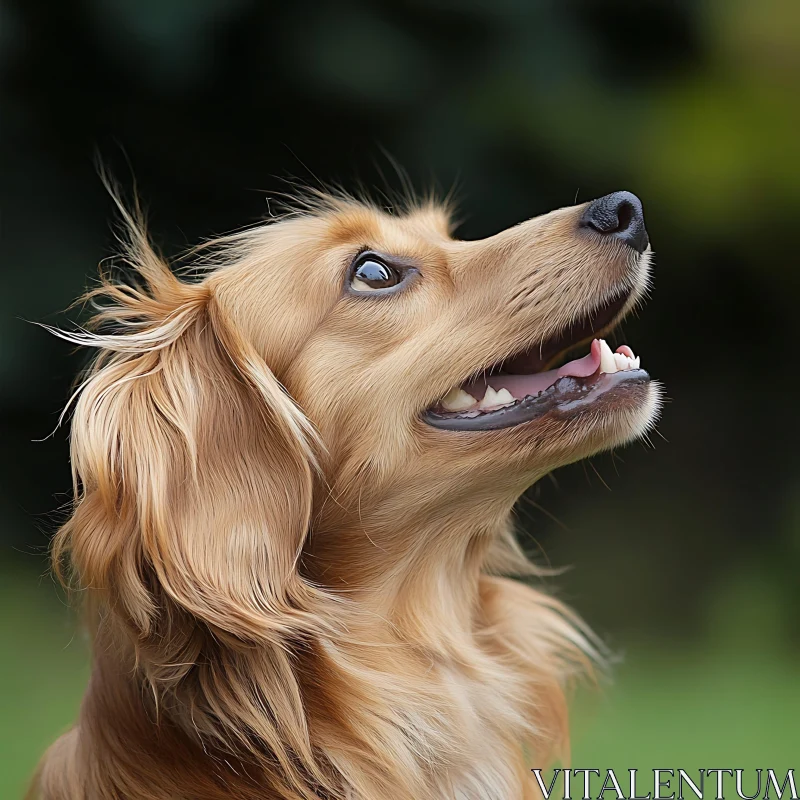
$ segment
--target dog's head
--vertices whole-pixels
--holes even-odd
[[[311,587],[297,577],[297,563],[312,527],[321,549],[311,571],[325,574],[324,547],[354,523],[363,542],[388,555],[392,543],[413,544],[411,531],[447,520],[447,529],[471,531],[506,513],[522,490],[552,468],[638,437],[654,422],[658,392],[626,345],[613,354],[601,338],[639,301],[648,281],[649,247],[639,200],[630,193],[617,193],[587,204],[555,211],[478,242],[453,239],[446,214],[431,204],[397,216],[348,200],[329,200],[316,209],[231,237],[220,247],[220,266],[199,282],[180,282],[157,257],[134,226],[129,257],[145,281],[145,288],[106,284],[97,291],[113,301],[99,317],[117,327],[110,333],[70,335],[74,341],[103,349],[77,403],[72,456],[82,492],[75,515],[61,534],[86,580],[113,589],[137,630],[146,630],[162,591],[194,615],[241,636],[261,625],[264,608],[278,629],[307,601]],[[576,347],[579,358],[559,366],[564,354]],[[156,577],[143,583],[143,563]]]
[[[587,204],[555,211],[476,242],[453,239],[446,214],[430,205],[398,217],[353,202],[334,203],[323,213],[251,231],[238,244],[247,246],[247,257],[210,278],[214,297],[256,349],[319,432],[326,450],[321,463],[340,510],[358,508],[360,522],[401,512],[430,514],[437,503],[456,508],[465,498],[479,496],[491,506],[494,497],[504,503],[550,469],[638,437],[654,422],[658,392],[627,345],[613,353],[602,339],[641,298],[647,286],[650,250],[639,199],[623,191]],[[578,358],[562,365],[565,353],[577,349]]]

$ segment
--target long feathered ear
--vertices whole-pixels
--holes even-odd
[[[297,566],[311,511],[315,440],[310,424],[251,345],[240,336],[206,284],[180,281],[150,247],[141,229],[129,216],[130,238],[126,256],[140,278],[139,285],[120,285],[106,278],[89,296],[100,308],[93,331],[57,334],[75,343],[100,348],[99,356],[76,395],[71,441],[76,500],[73,516],[56,536],[54,552],[57,564],[68,554],[81,586],[98,590],[131,629],[138,644],[170,641],[170,614],[188,614],[210,626],[215,637],[248,643],[280,642],[289,633],[318,624],[310,609],[318,593],[298,576]]]

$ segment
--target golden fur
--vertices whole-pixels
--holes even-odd
[[[574,234],[581,206],[553,212],[481,241],[454,241],[445,213],[426,204],[396,217],[349,199],[329,199],[284,219],[226,238],[201,260],[207,269],[201,280],[180,280],[151,248],[139,223],[130,216],[126,258],[138,277],[127,285],[106,279],[89,297],[100,306],[94,330],[60,335],[100,352],[76,395],[71,435],[75,512],[54,540],[54,563],[69,566],[87,604],[93,639],[93,671],[77,725],[54,744],[41,764],[31,795],[46,800],[312,800],[504,800],[536,796],[528,769],[565,754],[567,745],[566,685],[593,659],[591,637],[567,609],[543,592],[498,574],[536,574],[513,538],[512,507],[522,491],[553,468],[636,437],[652,422],[657,402],[652,386],[628,404],[476,435],[434,429],[420,421],[419,413],[473,372],[555,332],[626,281],[642,294],[647,265],[612,243],[603,246]],[[342,291],[347,264],[363,246],[415,258],[425,267],[413,290],[388,298],[359,298]]]

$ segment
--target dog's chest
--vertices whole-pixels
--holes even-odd
[[[526,733],[526,725],[519,709],[526,704],[523,698],[514,696],[515,679],[496,666],[494,674],[486,669],[464,669],[463,665],[438,665],[435,673],[438,680],[439,702],[412,722],[415,750],[424,742],[433,739],[425,757],[430,765],[433,790],[431,797],[458,800],[507,800],[524,796],[520,783],[521,745]]]

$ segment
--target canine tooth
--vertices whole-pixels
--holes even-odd
[[[640,367],[640,358],[641,357],[637,356],[633,359],[633,368],[635,369],[639,369]]]
[[[483,410],[491,408],[495,408],[507,405],[515,402],[513,397],[507,389],[502,388],[498,391],[494,390],[492,386],[487,386],[486,392],[478,408]]]
[[[600,373],[614,373],[618,371],[617,365],[612,352],[606,341],[601,339],[600,342],[600,354],[601,358],[600,369]]]
[[[631,368],[631,363],[630,359],[626,356],[618,353],[614,353],[614,360],[618,371],[623,371],[627,370]]]
[[[448,411],[454,412],[463,411],[472,408],[478,402],[475,398],[461,388],[452,389],[442,400],[441,405]]]

